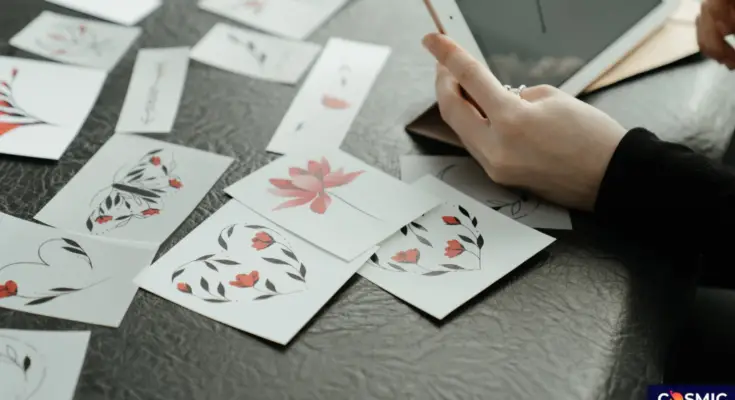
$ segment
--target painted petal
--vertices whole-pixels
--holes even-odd
[[[314,176],[308,175],[301,175],[293,178],[292,183],[298,188],[311,192],[318,192],[322,190],[322,180]]]
[[[290,189],[278,189],[272,188],[268,190],[270,193],[280,197],[290,197],[303,198],[307,198],[311,200],[315,198],[318,192],[313,192],[296,189],[288,190]]]
[[[331,203],[331,198],[327,193],[322,192],[312,203],[310,208],[314,212],[320,214],[324,214]]]
[[[283,179],[270,179],[269,182],[275,186],[280,189],[297,189],[293,184],[291,180]]]
[[[341,169],[336,172],[331,174],[324,179],[324,187],[327,188],[342,186],[347,184],[353,181],[357,176],[361,175],[365,171],[360,171],[344,174]]]
[[[0,123],[0,136],[14,129],[20,125],[4,123]]]
[[[293,178],[299,176],[303,175],[307,175],[310,173],[309,172],[301,168],[296,167],[292,167],[290,168],[289,169],[289,176]]]
[[[324,157],[322,157],[321,160],[321,167],[323,176],[327,176],[331,172],[331,168],[329,163],[327,159]]]
[[[309,162],[308,160],[308,173],[316,177],[323,177],[324,175],[322,170],[321,165],[319,162],[310,160]]]
[[[296,207],[302,205],[309,203],[312,199],[308,198],[297,198],[285,202],[274,208],[274,211],[286,208]]]

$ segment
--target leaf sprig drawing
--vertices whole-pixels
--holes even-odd
[[[90,57],[103,57],[106,48],[110,45],[112,40],[98,37],[97,32],[85,24],[67,23],[61,23],[53,27],[43,35],[36,39],[37,45],[51,54],[59,56]]]
[[[32,365],[32,359],[27,355],[20,357],[18,353],[14,347],[10,344],[6,344],[4,352],[0,352],[0,362],[6,362],[15,366],[25,374],[23,375],[27,374]]]
[[[251,40],[246,40],[242,39],[235,35],[230,33],[227,37],[229,41],[245,49],[249,54],[257,63],[259,67],[263,67],[268,58],[267,53],[259,48],[255,42]]]

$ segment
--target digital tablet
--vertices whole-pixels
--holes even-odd
[[[439,30],[448,35],[488,66],[502,83],[511,86],[549,84],[575,96],[663,25],[678,5],[678,0],[424,0]]]

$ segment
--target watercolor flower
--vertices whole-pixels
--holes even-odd
[[[365,171],[358,171],[345,173],[343,168],[333,171],[327,159],[322,157],[321,162],[315,161],[308,161],[307,169],[295,167],[289,168],[289,175],[291,179],[269,179],[270,183],[276,188],[269,188],[269,192],[277,196],[292,198],[276,207],[275,210],[300,206],[310,203],[310,210],[318,214],[324,214],[332,202],[331,196],[335,197],[354,209],[374,218],[375,217],[361,210],[333,193],[327,193],[327,189],[343,186],[348,184]]]
[[[461,225],[461,223],[458,218],[457,218],[453,216],[443,216],[442,219],[446,225]]]
[[[252,248],[254,248],[258,251],[265,249],[271,246],[275,242],[272,236],[265,232],[261,231],[256,233],[252,240]]]
[[[418,263],[420,257],[420,253],[418,249],[414,248],[415,249],[411,249],[404,251],[400,251],[390,258],[399,263],[414,264]]]
[[[350,107],[350,103],[343,99],[337,97],[324,94],[321,101],[322,105],[327,108],[332,109],[340,110],[342,109],[346,109]]]
[[[0,298],[5,298],[15,296],[17,295],[18,286],[15,281],[10,280],[6,282],[2,285],[0,285]]]
[[[114,218],[111,216],[105,215],[101,215],[97,217],[95,221],[99,224],[103,224],[108,222],[112,220]]]
[[[158,166],[161,164],[161,160],[160,157],[156,156],[154,156],[150,158],[150,163],[154,165],[154,166]]]
[[[22,126],[43,124],[47,123],[32,115],[20,107],[14,97],[13,88],[13,83],[18,74],[18,68],[12,68],[9,81],[0,80],[0,136],[11,131],[16,128]]]
[[[169,186],[170,186],[176,189],[180,189],[183,185],[181,181],[177,179],[173,178],[169,180]]]
[[[234,281],[230,281],[229,284],[234,287],[243,288],[249,288],[254,286],[259,280],[259,275],[258,271],[253,271],[248,274],[237,274]]]
[[[466,249],[458,240],[449,240],[445,249],[445,256],[452,258],[456,257],[464,253]]]
[[[160,212],[160,210],[158,209],[149,208],[149,209],[144,210],[140,213],[145,216],[149,216],[158,215]]]
[[[192,289],[191,286],[186,283],[180,282],[176,286],[179,291],[187,294],[191,294],[192,293]]]

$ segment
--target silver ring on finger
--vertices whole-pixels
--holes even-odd
[[[523,90],[527,88],[526,85],[521,85],[517,88],[514,88],[508,85],[504,85],[504,88],[513,94],[514,94],[520,97]]]

